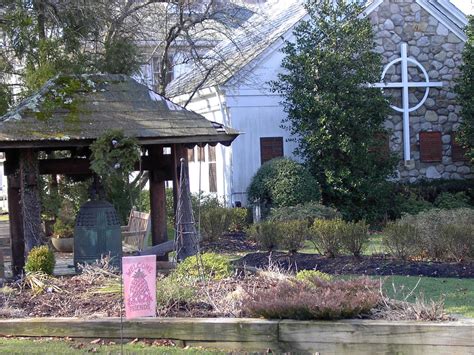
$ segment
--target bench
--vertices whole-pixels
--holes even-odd
[[[121,226],[122,240],[124,245],[124,249],[139,250],[139,251],[143,250],[145,240],[150,230],[151,225],[150,220],[150,214],[148,213],[132,210],[129,217],[128,226]]]

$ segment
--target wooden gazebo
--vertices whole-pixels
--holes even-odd
[[[6,152],[5,173],[8,178],[8,199],[12,253],[12,268],[15,275],[22,271],[25,261],[25,250],[29,250],[41,234],[41,215],[38,184],[38,174],[92,175],[89,165],[90,144],[107,130],[120,129],[128,136],[137,138],[142,148],[143,153],[137,169],[149,171],[152,241],[154,246],[168,240],[166,224],[165,181],[172,180],[176,203],[180,158],[187,158],[186,149],[198,145],[230,144],[239,134],[235,130],[207,120],[202,116],[178,106],[127,76],[106,74],[55,77],[48,82],[39,92],[22,101],[16,108],[0,118],[0,151]],[[71,158],[57,159],[38,159],[41,151],[48,153],[55,151],[70,151]]]

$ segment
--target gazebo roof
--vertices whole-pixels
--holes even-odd
[[[200,115],[175,104],[127,76],[113,74],[84,74],[76,76],[59,76],[49,81],[36,93],[22,101],[11,111],[0,118],[0,148],[53,147],[65,147],[87,145],[108,130],[115,129],[122,129],[125,135],[137,138],[141,144],[165,144],[176,143],[191,144],[204,143],[229,145],[238,135],[238,131],[206,119]]]

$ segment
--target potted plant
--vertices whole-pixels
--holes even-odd
[[[74,243],[74,215],[73,206],[71,201],[65,199],[62,204],[57,218],[53,226],[53,233],[51,237],[52,244],[57,251],[64,252],[72,252]]]

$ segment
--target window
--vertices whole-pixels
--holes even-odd
[[[188,162],[194,162],[195,159],[194,148],[191,148],[187,150],[187,156]]]
[[[451,143],[452,161],[464,161],[468,160],[466,155],[467,151],[467,149],[460,145],[456,138],[457,134],[457,132],[453,132],[451,135]]]
[[[265,162],[277,157],[281,157],[284,155],[283,148],[283,137],[261,137],[260,142],[261,164],[266,163]]]
[[[208,151],[209,173],[209,191],[212,192],[217,192],[217,181],[216,160],[216,151],[215,147],[211,146],[208,146]]]
[[[198,147],[200,146],[197,147],[198,151],[198,161],[203,162],[205,162],[205,147]]]
[[[441,132],[419,132],[420,152],[420,160],[423,162],[440,162],[442,159],[442,147]]]

